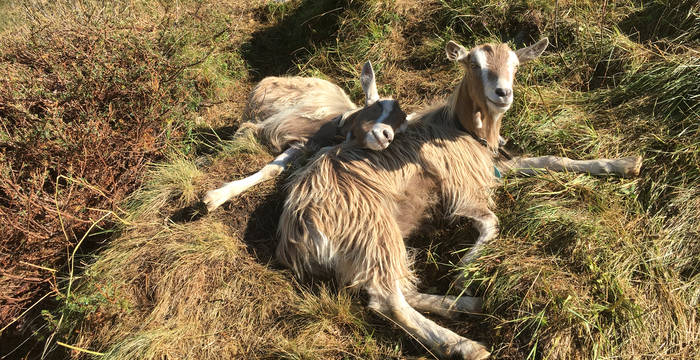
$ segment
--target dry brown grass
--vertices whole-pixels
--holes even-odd
[[[126,197],[140,185],[143,173],[149,163],[163,161],[173,153],[194,152],[199,146],[197,133],[217,124],[203,124],[197,109],[205,107],[211,111],[228,96],[217,92],[226,88],[234,99],[247,91],[235,79],[246,74],[238,53],[227,52],[223,49],[247,39],[234,29],[246,29],[257,24],[246,21],[232,23],[215,13],[225,11],[236,12],[239,20],[253,19],[252,9],[235,4],[159,4],[149,1],[104,3],[66,0],[55,2],[21,1],[3,2],[0,23],[0,182],[0,285],[0,325],[3,335],[18,333],[17,342],[8,339],[8,344],[20,343],[38,327],[46,327],[37,311],[18,316],[41,298],[45,301],[34,310],[56,305],[51,299],[62,294],[62,276],[68,272],[68,259],[89,228],[97,226],[82,243],[78,253],[89,253],[108,237],[111,229],[118,221],[114,216],[103,217],[108,210],[124,216],[118,207]]]
[[[169,220],[178,210],[192,203],[188,189],[195,188],[200,192],[212,186],[213,181],[204,179],[202,173],[181,162],[153,169],[141,190],[133,196],[131,214],[120,233],[84,275],[83,285],[76,289],[74,304],[86,315],[75,328],[76,346],[105,353],[107,358],[122,359],[198,358],[208,359],[302,357],[323,359],[343,357],[345,353],[367,354],[376,359],[394,355],[388,348],[380,346],[369,335],[360,309],[346,294],[320,287],[310,292],[294,282],[289,273],[270,266],[272,251],[270,239],[274,236],[277,210],[282,196],[272,184],[266,184],[250,195],[235,200],[219,213],[182,223]],[[226,176],[254,171],[271,158],[256,151],[234,153],[216,160],[209,169],[211,174]],[[255,215],[265,213],[267,218]]]

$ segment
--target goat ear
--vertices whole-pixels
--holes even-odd
[[[360,77],[361,84],[366,97],[365,106],[369,106],[379,100],[379,96],[377,90],[375,76],[373,68],[370,61],[368,61],[362,66],[362,71]]]
[[[538,57],[542,54],[549,44],[548,38],[545,37],[536,43],[528,47],[520,49],[515,51],[520,63],[524,63],[528,61],[532,60]]]
[[[467,50],[462,46],[454,41],[450,40],[447,44],[445,49],[447,57],[450,61],[459,61],[467,57]]]

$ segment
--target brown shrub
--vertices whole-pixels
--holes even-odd
[[[182,70],[200,63],[211,51],[185,53],[178,39],[193,32],[190,22],[197,23],[193,8],[173,16],[166,8],[137,10],[123,4],[109,4],[60,2],[52,5],[27,5],[23,26],[0,40],[0,149],[2,181],[0,185],[0,233],[4,234],[0,244],[0,286],[4,289],[0,297],[0,324],[7,324],[43,292],[58,287],[50,272],[36,266],[61,269],[67,255],[92,224],[109,210],[117,210],[116,205],[140,183],[139,175],[147,163],[158,161],[165,154],[172,139],[179,140],[192,126],[186,108],[208,91],[207,84],[193,84]],[[191,36],[191,40],[203,48],[212,48],[209,41],[214,32],[199,37]],[[93,248],[101,236],[89,236],[86,245]],[[182,22],[180,27],[158,26],[176,21]],[[109,222],[99,224],[103,228],[110,228]]]

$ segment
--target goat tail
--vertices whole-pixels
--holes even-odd
[[[241,140],[245,141],[248,140],[261,139],[262,127],[259,123],[242,122],[236,130],[231,139],[232,140]],[[258,143],[258,140],[254,141]]]
[[[244,122],[239,127],[237,131],[238,132],[251,131],[255,132],[256,136],[261,131],[262,127],[260,123]]]

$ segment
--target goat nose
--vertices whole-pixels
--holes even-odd
[[[510,96],[512,92],[512,90],[508,88],[509,89],[503,88],[497,88],[495,91],[496,94],[501,97]]]
[[[388,129],[384,129],[382,133],[383,133],[384,137],[389,141],[392,141],[393,139],[393,132]]]

